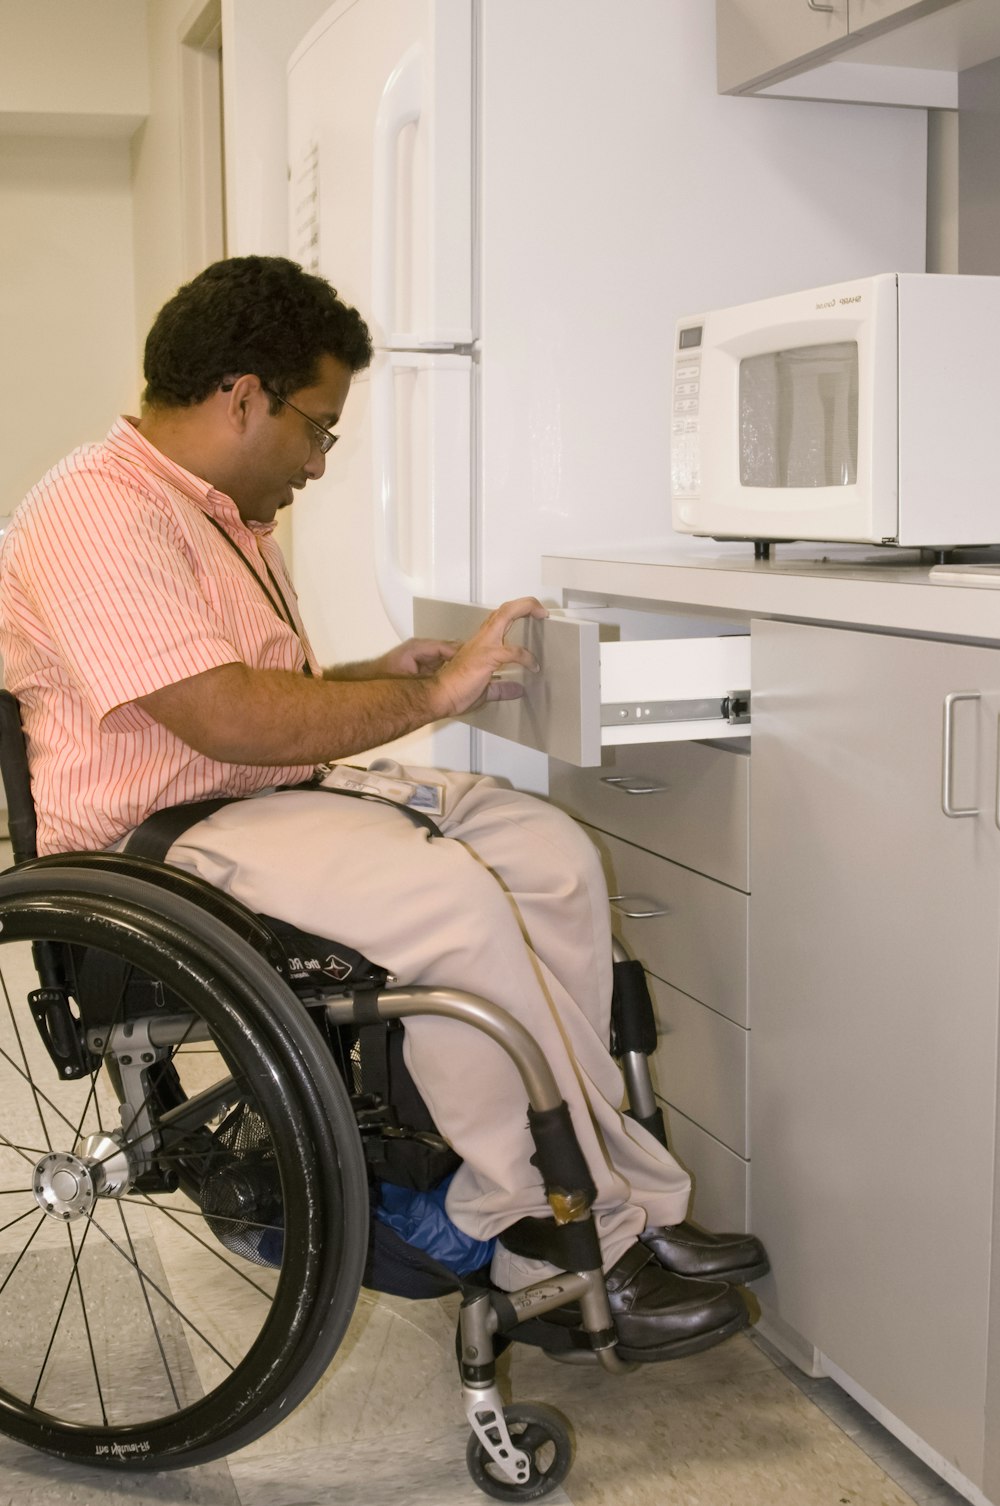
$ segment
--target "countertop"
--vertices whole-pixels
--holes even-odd
[[[787,619],[989,643],[1000,643],[1000,567],[995,574],[996,585],[941,579],[942,571],[954,566],[935,567],[915,551],[869,550],[859,547],[777,545],[770,560],[755,560],[751,546],[726,545],[719,548],[605,548],[543,557],[543,588],[567,604],[614,602],[666,611],[707,613],[718,617]],[[1000,550],[961,553],[961,562],[1000,565]]]

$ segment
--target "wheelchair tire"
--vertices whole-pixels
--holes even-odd
[[[167,1469],[205,1462],[254,1440],[289,1413],[321,1377],[342,1339],[359,1293],[367,1245],[368,1192],[360,1141],[346,1092],[321,1036],[292,992],[250,945],[197,905],[141,880],[75,863],[0,876],[0,1431],[51,1454],[115,1468]],[[106,1021],[90,1032],[94,1071],[62,1082],[26,1004],[35,986],[31,943],[51,942],[72,960],[82,946],[112,962],[133,992],[99,1000]],[[143,1070],[140,1123],[119,1133],[120,1149],[111,1153],[123,1076]],[[98,1047],[127,1016],[145,1066],[122,1053],[105,1060]],[[98,1183],[125,1158],[131,1167],[114,1192]],[[94,998],[88,998],[85,1022],[94,1026]]]
[[[470,1434],[467,1447],[467,1466],[472,1479],[479,1489],[494,1499],[513,1502],[540,1499],[558,1487],[569,1473],[573,1454],[572,1438],[562,1416],[552,1408],[537,1403],[522,1403],[504,1408],[504,1417],[513,1445],[529,1457],[528,1477],[521,1483],[512,1482],[495,1463],[475,1433]]]

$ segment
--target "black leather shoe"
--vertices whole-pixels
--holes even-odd
[[[771,1267],[762,1243],[752,1234],[736,1233],[716,1234],[701,1230],[686,1221],[676,1225],[649,1229],[641,1236],[642,1242],[650,1249],[663,1269],[685,1278],[721,1280],[734,1284],[741,1284],[755,1280],[766,1274]]]
[[[618,1339],[617,1350],[622,1359],[648,1361],[676,1358],[708,1348],[748,1325],[748,1312],[738,1294],[723,1282],[691,1281],[660,1268],[650,1249],[636,1241],[606,1275],[609,1302]],[[551,1330],[568,1325],[578,1330],[582,1317],[578,1305],[570,1304],[550,1314],[545,1327]]]

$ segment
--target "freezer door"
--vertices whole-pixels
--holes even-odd
[[[378,355],[372,369],[355,378],[341,427],[342,441],[329,454],[324,475],[296,495],[292,526],[292,571],[307,631],[322,664],[348,663],[377,656],[413,633],[413,591],[436,590],[467,599],[470,593],[469,424],[470,361],[466,357],[412,353]],[[451,727],[392,751],[404,760],[468,767],[469,735],[465,728]],[[382,479],[377,497],[373,488],[373,473]],[[378,460],[372,453],[375,436],[381,446]]]
[[[404,347],[467,344],[473,339],[472,290],[472,0],[338,0],[296,51],[289,65],[290,243],[292,257],[327,277],[370,323],[376,345]]]
[[[471,566],[469,491],[471,363],[467,357],[394,352],[378,354],[371,370],[355,378],[342,427],[343,442],[331,452],[323,478],[310,483],[294,506],[292,555],[294,578],[313,645],[323,663],[372,657],[413,633],[413,594],[442,591],[459,600],[469,599]]]

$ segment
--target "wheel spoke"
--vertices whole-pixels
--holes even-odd
[[[187,1316],[164,1290],[149,1274],[145,1273],[144,1278],[150,1287],[168,1306],[186,1327],[194,1333],[229,1370],[235,1369],[233,1362],[223,1354],[191,1318]],[[114,1249],[123,1260],[139,1274],[143,1274],[137,1261],[96,1221],[89,1220],[92,1225]]]
[[[102,1420],[106,1427],[108,1420],[104,1397],[82,1283],[80,1277],[79,1262],[90,1226],[89,1221],[81,1235],[80,1250],[77,1251],[72,1228],[67,1226],[70,1245],[73,1251],[73,1274],[78,1293],[81,1311]]]
[[[153,1336],[157,1346],[175,1406],[179,1410],[182,1404],[174,1380],[158,1325],[154,1314],[146,1285],[146,1278],[140,1267],[137,1254],[123,1210],[120,1205],[118,1209],[124,1235],[128,1243],[131,1258],[134,1264]]]
[[[44,1375],[77,1272],[79,1256],[72,1238],[71,1231],[67,1231],[70,1237],[70,1244],[73,1251],[73,1261],[53,1327],[31,1399],[31,1406],[35,1405]],[[81,1251],[86,1239],[86,1231],[81,1240]]]
[[[41,1108],[40,1098],[45,1097],[37,1090],[30,1071],[27,1055],[18,1022],[6,984],[6,980],[1,979],[7,1012],[21,1056],[22,1068],[11,1057],[7,1058],[31,1088],[42,1134],[48,1150],[52,1150],[52,1142],[46,1120]]]
[[[178,1216],[182,1210],[174,1210],[157,1203],[152,1199],[147,1199],[146,1206],[155,1206],[161,1215],[172,1222],[191,1239],[210,1252],[219,1263],[225,1266],[263,1296],[269,1298],[271,1294],[270,1290],[262,1286],[246,1272],[237,1266],[221,1252],[217,1242],[213,1244],[204,1239]],[[226,1218],[220,1221],[236,1224],[243,1228],[252,1227],[264,1230],[273,1230],[279,1226],[269,1225],[251,1224],[246,1220]],[[203,1213],[192,1213],[188,1216],[206,1219]],[[143,1199],[128,1199],[132,1202],[143,1203]]]

